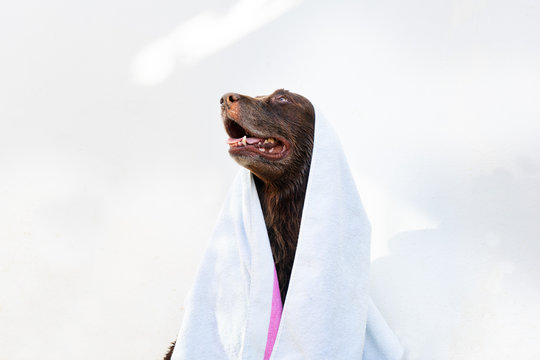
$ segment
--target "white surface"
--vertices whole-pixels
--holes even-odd
[[[137,62],[145,51],[203,13],[216,17],[265,9],[267,2],[261,0],[247,7],[238,2],[109,1],[105,2],[41,1],[3,2],[0,13],[0,359],[158,359],[178,331],[182,314],[181,305],[237,165],[228,157],[219,115],[219,97],[228,90],[257,96],[284,87],[305,95],[324,110],[340,134],[373,228],[372,294],[377,304],[406,347],[409,359],[539,359],[539,250],[540,164],[540,94],[539,5],[534,1],[345,2],[303,1],[290,7],[281,1],[256,24],[237,25],[226,47],[198,50],[194,61],[186,61],[185,48],[167,49],[168,69],[153,68]]]

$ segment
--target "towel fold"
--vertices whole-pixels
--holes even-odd
[[[282,311],[282,303],[277,273],[274,267],[274,280],[270,321],[266,346],[264,360],[269,360],[271,355],[279,327]]]

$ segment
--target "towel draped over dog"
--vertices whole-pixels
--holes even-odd
[[[368,292],[370,253],[370,226],[338,138],[328,122],[316,111],[313,153],[295,258],[286,299],[270,360],[292,359],[323,360],[336,359],[392,360],[401,358],[403,352],[399,343],[370,299]],[[263,360],[268,339],[274,284],[274,264],[266,227],[253,176],[248,170],[242,169],[234,181],[206,250],[193,287],[186,300],[184,318],[172,359],[203,360],[234,359]]]

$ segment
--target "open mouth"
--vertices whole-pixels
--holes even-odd
[[[229,146],[229,151],[231,155],[238,155],[251,153],[253,154],[257,154],[271,160],[278,160],[282,158],[287,154],[289,147],[288,142],[284,139],[271,136],[267,137],[254,135],[249,132],[234,120],[227,117],[224,122],[226,132],[229,136],[227,143]]]

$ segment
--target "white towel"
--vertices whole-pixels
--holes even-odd
[[[278,332],[271,360],[292,359],[323,360],[334,359],[400,359],[403,352],[399,343],[370,299],[368,293],[370,253],[370,226],[337,136],[325,119],[316,111],[314,146],[297,248],[289,286]],[[242,169],[234,182],[207,248],[194,285],[186,301],[186,312],[173,355],[173,360],[263,359],[267,338],[273,290],[274,268],[272,254],[254,180],[249,171]]]

